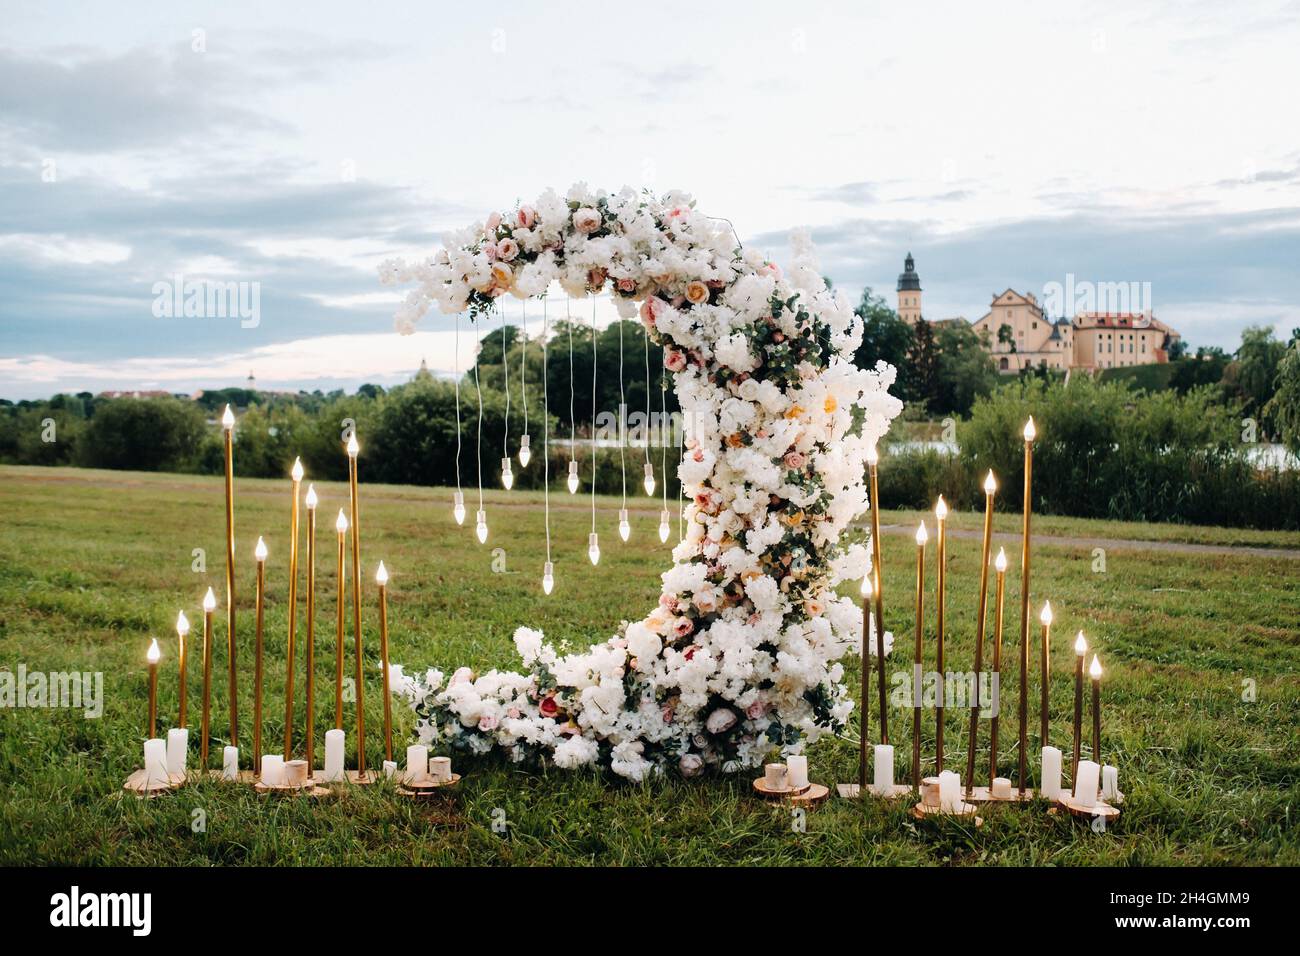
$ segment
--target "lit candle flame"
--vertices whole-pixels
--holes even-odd
[[[179,636],[184,637],[190,632],[190,624],[183,610],[179,612],[176,626],[176,630]]]
[[[205,612],[211,612],[215,610],[217,603],[213,590],[209,587],[202,601],[202,605]]]
[[[1053,612],[1049,601],[1045,601],[1040,616],[1041,623],[1046,626],[1051,624],[1053,620]]]
[[[349,526],[347,517],[342,509],[340,509],[336,520],[336,529],[339,534],[343,534],[347,531]]]
[[[318,497],[314,489],[314,484],[310,484],[305,497],[305,504],[308,509],[311,510],[316,508],[318,504]]]
[[[258,562],[262,562],[266,560],[268,554],[268,550],[263,539],[260,535],[255,546],[255,557]]]
[[[227,404],[224,411],[221,421],[224,429],[228,430],[232,429],[235,423],[235,417],[229,404]]]
[[[1087,643],[1082,631],[1080,630],[1077,635],[1074,646],[1075,654],[1081,657],[1087,652]]]
[[[869,599],[873,596],[872,573],[869,569],[864,575],[860,590],[861,595],[865,599]]]
[[[923,520],[919,525],[915,537],[918,545],[924,545],[928,540],[928,533]]]
[[[1096,654],[1095,653],[1089,670],[1090,676],[1093,680],[1100,680],[1102,669]]]
[[[376,574],[376,580],[378,585],[382,587],[386,585],[389,579],[389,575],[383,562],[381,559]]]
[[[997,483],[991,470],[988,473],[984,482],[984,490],[986,494],[990,496],[996,493],[997,487]]]
[[[937,521],[941,522],[945,520],[948,514],[948,507],[942,495],[940,495],[935,507],[935,512]]]
[[[291,470],[291,477],[294,482],[300,482],[304,475],[304,470],[300,458],[296,457]]]
[[[868,466],[874,466],[878,464],[879,460],[879,455],[877,447],[873,442],[867,452],[866,459]]]
[[[150,646],[147,652],[147,660],[150,665],[157,664],[160,658],[160,649],[156,639],[152,639]]]
[[[995,560],[995,569],[1000,573],[1005,573],[1008,566],[1008,561],[1004,549],[1000,548]]]
[[[359,446],[354,432],[350,434],[346,447],[346,450],[349,457],[356,458],[359,452]]]
[[[1036,436],[1036,428],[1032,416],[1030,416],[1024,428],[1023,434],[1025,442],[1032,442]]]

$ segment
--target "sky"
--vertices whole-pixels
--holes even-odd
[[[1195,345],[1234,347],[1246,325],[1271,325],[1285,338],[1300,321],[1300,136],[1290,103],[1300,78],[1300,4],[1292,2],[1075,3],[576,3],[6,3],[0,27],[0,398],[41,398],[62,390],[159,389],[180,392],[242,384],[251,371],[263,389],[332,388],[406,381],[422,360],[449,374],[471,359],[474,333],[464,320],[432,315],[411,338],[392,331],[396,291],[379,286],[374,268],[386,256],[430,254],[446,233],[554,187],[686,189],[707,213],[732,220],[741,240],[784,260],[791,228],[810,227],[826,274],[855,299],[868,284],[892,301],[904,254],[915,254],[928,318],[981,317],[993,295],[1009,287],[1041,295],[1051,283],[1149,282],[1154,313]],[[177,278],[241,283],[257,319],[156,315]],[[538,328],[540,306],[511,302],[509,320]]]

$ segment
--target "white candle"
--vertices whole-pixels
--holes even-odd
[[[397,764],[395,761],[385,760],[382,765],[382,768],[385,778],[390,778],[394,777],[397,771]]]
[[[991,790],[991,796],[997,799],[1011,799],[1011,783],[1009,779],[1004,777],[997,777],[992,781]]]
[[[239,752],[237,746],[227,745],[223,751],[223,780],[237,781],[239,773]]]
[[[1077,778],[1075,782],[1074,795],[1075,802],[1081,806],[1087,808],[1095,806],[1097,799],[1100,767],[1096,762],[1083,760],[1079,762]]]
[[[881,744],[874,747],[874,782],[873,789],[875,793],[881,796],[889,796],[893,788],[894,750],[892,745]]]
[[[809,786],[807,757],[803,755],[788,755],[786,763],[788,785],[796,789],[803,789]]]
[[[172,728],[168,730],[166,745],[166,762],[168,772],[172,774],[185,774],[187,767],[188,731],[184,728]]]
[[[449,757],[441,756],[429,758],[429,771],[432,778],[435,782],[442,783],[448,782],[452,779],[451,761]]]
[[[338,728],[328,729],[325,735],[325,763],[323,777],[326,782],[338,782],[344,780],[344,764],[345,732]]]
[[[308,777],[308,765],[306,760],[289,760],[283,764],[283,779],[286,784],[300,787],[306,784]]]
[[[1117,799],[1119,794],[1118,783],[1118,772],[1116,767],[1111,765],[1107,765],[1102,768],[1102,798],[1108,802]]]
[[[1046,799],[1056,801],[1059,797],[1061,788],[1062,766],[1062,753],[1060,749],[1052,746],[1044,746],[1041,751],[1041,776],[1040,793]]]
[[[153,738],[144,741],[144,766],[147,783],[168,783],[168,775],[166,753],[166,742],[160,738]]]
[[[261,782],[267,786],[281,786],[284,782],[284,765],[283,754],[267,754],[262,757]]]
[[[952,813],[960,811],[962,804],[959,775],[952,771],[945,770],[939,774],[939,797],[941,810],[946,813]]]
[[[407,779],[411,782],[423,781],[427,777],[428,769],[428,749],[426,745],[408,745],[406,755]]]
[[[770,763],[765,765],[765,785],[770,790],[784,790],[787,786],[787,769],[785,765],[780,763]]]

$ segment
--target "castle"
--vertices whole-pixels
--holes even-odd
[[[1089,371],[1167,362],[1171,345],[1181,337],[1177,331],[1154,317],[1150,310],[1143,312],[1114,312],[1080,311],[1072,319],[1048,317],[1032,292],[1021,293],[1009,288],[993,296],[988,312],[970,325],[993,355],[1000,372],[1012,374],[1027,368],[1078,369]],[[897,283],[897,315],[911,325],[922,318],[922,287],[913,256],[908,252]]]

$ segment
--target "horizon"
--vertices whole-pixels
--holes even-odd
[[[940,4],[945,31],[918,29],[908,12],[877,4],[847,12],[757,4],[746,17],[669,2],[659,19],[675,26],[628,58],[609,38],[646,32],[632,12],[586,4],[559,20],[525,4],[404,12],[399,42],[390,21],[333,1],[314,8],[309,30],[292,11],[245,4],[176,3],[147,20],[62,2],[13,10],[0,53],[0,209],[0,395],[17,401],[65,393],[161,389],[184,394],[241,383],[251,370],[267,390],[328,390],[405,381],[425,356],[434,374],[454,374],[471,356],[468,324],[435,314],[409,339],[393,332],[392,314],[403,293],[380,286],[374,268],[384,257],[433,253],[442,234],[579,179],[601,188],[686,189],[708,213],[729,218],[742,241],[787,262],[789,230],[809,227],[827,276],[855,302],[867,284],[891,306],[905,254],[914,254],[929,318],[979,318],[1003,288],[1036,294],[1069,282],[1142,284],[1154,313],[1189,343],[1234,350],[1245,326],[1267,325],[1285,340],[1300,319],[1300,147],[1258,91],[1283,88],[1300,35],[1300,8],[1259,0],[1226,13],[1211,5],[1094,3],[1065,13],[1019,3],[994,15],[956,3]],[[183,318],[156,314],[176,276],[236,284],[258,318]],[[509,320],[540,329],[541,305],[509,301]]]

